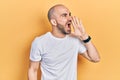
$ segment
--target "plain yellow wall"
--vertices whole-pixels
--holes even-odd
[[[43,34],[46,32],[51,30],[50,24],[49,23],[47,19],[47,12],[49,8],[55,4],[61,3],[65,5],[71,10],[72,14],[77,16],[81,18],[86,30],[91,36],[93,41],[100,53],[101,57],[101,62],[95,64],[90,62],[83,58],[83,57],[79,56],[78,65],[78,80],[120,80],[120,28],[120,0],[1,0],[0,3],[0,80],[27,80],[27,72],[29,64],[29,55],[31,43],[34,38]]]

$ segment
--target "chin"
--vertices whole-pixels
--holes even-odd
[[[71,30],[70,30],[65,33],[67,34],[71,34]]]

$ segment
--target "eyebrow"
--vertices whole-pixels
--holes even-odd
[[[62,15],[67,15],[67,13],[63,13]],[[69,12],[69,16],[71,16],[71,12]]]

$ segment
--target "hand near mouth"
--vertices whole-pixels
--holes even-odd
[[[74,31],[74,32],[70,34],[81,39],[82,40],[84,40],[88,38],[88,34],[86,33],[83,25],[81,21],[81,20],[78,19],[80,18],[73,16],[72,19],[72,23]]]

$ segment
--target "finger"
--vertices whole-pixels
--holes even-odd
[[[82,23],[82,20],[80,20],[80,22],[81,28],[83,32],[85,31],[84,27]]]
[[[78,17],[76,17],[75,15],[73,19],[76,26],[77,27],[81,26],[80,23],[80,21]]]
[[[82,26],[80,24],[80,21],[78,17],[76,17],[77,26],[78,25]]]
[[[78,28],[77,27],[75,20],[75,17],[72,17],[72,24],[74,29]]]
[[[80,23],[81,27],[84,27],[82,23],[82,20],[80,20]]]
[[[73,16],[73,21],[75,25],[76,23],[75,16]]]
[[[80,20],[80,25],[82,25],[82,20]]]
[[[74,20],[76,25],[80,24],[79,23],[79,21],[77,17],[75,16],[74,15]]]

